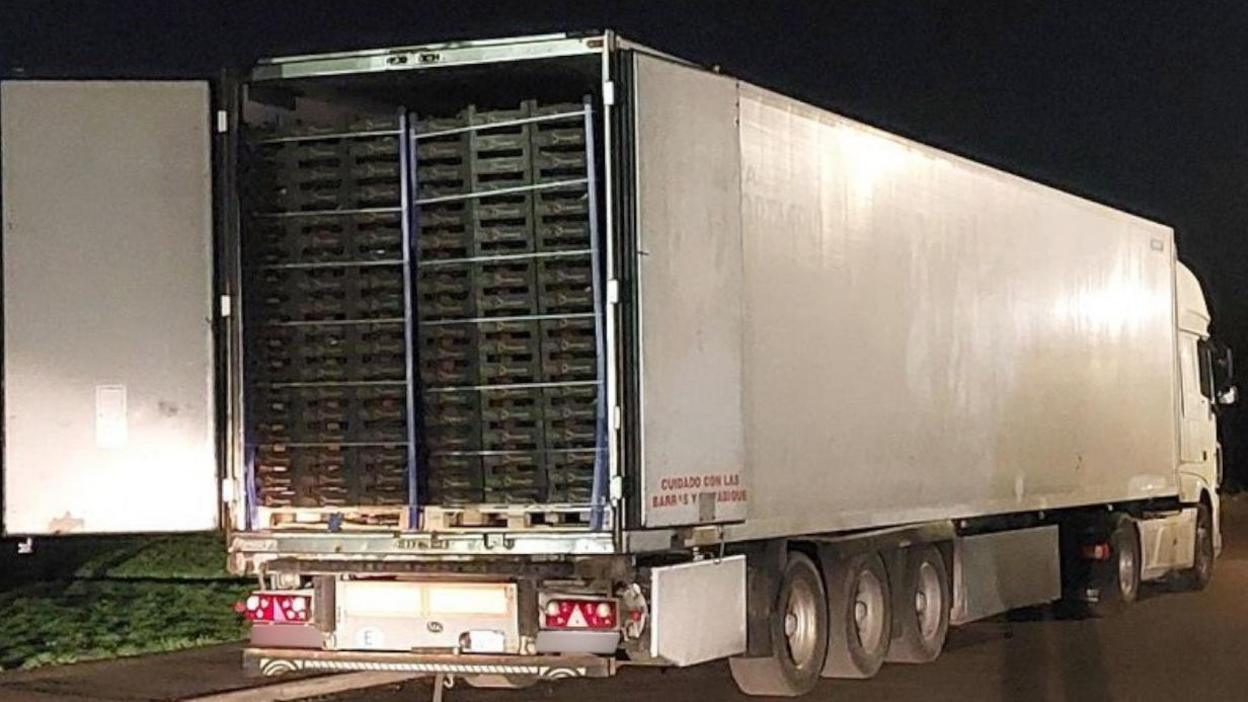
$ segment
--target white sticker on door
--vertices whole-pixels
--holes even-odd
[[[127,402],[127,390],[125,385],[97,385],[95,389],[95,418],[96,442],[98,447],[108,449],[118,449],[126,447],[128,439]]]

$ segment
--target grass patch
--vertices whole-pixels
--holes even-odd
[[[45,665],[166,651],[243,639],[247,628],[231,607],[252,587],[246,582],[208,582],[92,581],[82,580],[57,583],[41,583],[24,586],[0,595],[0,668],[33,667]]]
[[[245,639],[247,628],[231,607],[254,588],[254,581],[231,579],[225,569],[225,545],[219,533],[148,537],[87,537],[75,544],[60,544],[40,560],[14,561],[18,569],[27,564],[36,567],[0,590],[0,669],[23,668],[167,651]]]

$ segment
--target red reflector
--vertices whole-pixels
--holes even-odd
[[[618,625],[618,604],[612,599],[555,598],[547,601],[542,610],[542,628],[601,630],[609,630],[616,629]]]
[[[293,592],[285,593],[261,592],[251,595],[242,605],[245,618],[249,621],[255,623],[290,624],[302,624],[310,620],[312,608],[311,592]]]
[[[1111,549],[1109,543],[1085,544],[1081,550],[1081,555],[1083,559],[1088,560],[1102,561],[1110,559]]]

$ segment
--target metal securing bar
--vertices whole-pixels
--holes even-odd
[[[260,267],[267,270],[292,269],[307,269],[353,267],[368,267],[404,265],[406,261],[399,259],[389,259],[385,260],[361,261],[306,262],[279,264],[271,264]]]
[[[472,263],[477,262],[495,262],[518,261],[545,258],[592,256],[592,249],[575,250],[535,252],[516,254],[503,254],[447,259],[432,259],[423,261],[418,264],[419,268]]]
[[[406,322],[405,318],[360,318],[356,319],[334,320],[294,320],[288,321],[268,322],[266,326],[328,326],[341,325],[345,326],[352,325],[376,325],[397,324]]]
[[[562,449],[528,450],[486,450],[464,451],[444,451],[430,452],[430,456],[495,456],[518,455],[547,454],[566,454],[594,452],[598,449],[590,448],[566,448]]]
[[[402,212],[402,207],[374,207],[372,208],[351,208],[324,210],[291,211],[283,212],[261,212],[253,215],[262,218],[281,218],[327,216],[345,216],[367,214],[393,214]]]
[[[355,131],[302,135],[296,135],[265,138],[251,141],[255,144],[269,144],[346,139],[356,139],[390,137],[401,135],[401,130],[373,130],[371,131]]]
[[[475,131],[483,131],[540,122],[566,120],[584,115],[584,111],[569,112],[515,119],[491,123],[487,123],[414,134],[413,139],[420,140]]]
[[[335,447],[353,448],[370,447],[397,447],[406,446],[407,442],[394,441],[352,442],[295,442],[270,441],[258,443],[259,446],[280,446],[288,448],[312,448]]]
[[[406,380],[377,380],[375,381],[308,381],[276,382],[268,383],[267,386],[271,388],[323,387],[380,386],[402,386],[406,384]]]
[[[606,385],[607,373],[605,362],[606,350],[604,336],[605,313],[603,309],[603,291],[602,287],[598,235],[598,208],[595,178],[595,148],[592,97],[585,96],[584,120],[586,155],[586,171],[592,276],[592,291],[594,300],[597,392],[595,431],[595,453],[591,493],[590,529],[596,531],[602,529],[604,521],[604,506],[609,467],[605,458],[607,435]]]
[[[425,392],[436,393],[479,391],[501,391],[559,387],[592,386],[598,384],[597,380],[585,381],[542,382],[528,383],[515,383],[492,385],[454,386],[447,386],[426,388]]]
[[[433,326],[467,324],[479,324],[497,322],[513,322],[534,321],[589,318],[594,317],[594,313],[569,313],[567,314],[542,314],[464,318],[426,321],[421,323],[422,326]]]
[[[588,178],[579,178],[552,182],[502,188],[458,194],[432,197],[419,199],[413,203],[418,206],[462,200],[522,193],[544,190],[567,189],[584,186],[588,183]]]

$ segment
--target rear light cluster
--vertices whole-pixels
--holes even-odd
[[[1101,561],[1108,560],[1111,556],[1111,548],[1110,544],[1102,542],[1103,543],[1087,544],[1082,546],[1081,551],[1081,556],[1084,560]]]
[[[310,593],[282,593],[261,592],[250,595],[238,608],[248,621],[255,623],[300,624],[310,622],[312,615],[312,598]]]
[[[615,630],[619,625],[618,602],[608,599],[566,598],[555,598],[547,601],[542,610],[542,627],[549,629]]]

